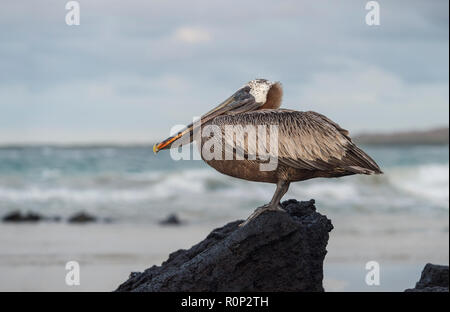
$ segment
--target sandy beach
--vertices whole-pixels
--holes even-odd
[[[214,228],[224,224],[189,224],[181,226],[162,226],[155,224],[128,224],[124,223],[71,225],[63,223],[42,222],[38,224],[0,225],[0,291],[111,291],[124,281],[132,271],[141,271],[153,265],[158,265],[167,258],[168,254],[180,248],[188,248],[201,240]],[[324,286],[326,291],[400,291],[413,286],[420,276],[420,271],[427,262],[448,264],[448,219],[441,219],[411,216],[407,219],[402,216],[390,215],[378,216],[355,216],[347,218],[338,217],[333,220],[335,228],[331,234],[324,269]],[[372,260],[379,261],[381,270],[381,286],[367,286],[364,281],[366,272],[365,263]],[[65,263],[74,260],[80,263],[80,286],[66,286],[65,281]]]

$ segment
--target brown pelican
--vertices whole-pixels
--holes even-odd
[[[280,108],[283,93],[281,84],[263,79],[257,79],[249,82],[217,107],[200,117],[199,123],[192,123],[177,134],[153,146],[154,152],[192,142],[195,130],[204,129],[208,126],[213,126],[219,129],[219,136],[210,134],[197,139],[201,149],[208,144],[207,149],[210,152],[217,148],[221,157],[205,157],[203,148],[201,154],[204,161],[221,173],[246,180],[276,184],[276,190],[270,203],[257,208],[242,225],[246,224],[261,213],[268,210],[281,210],[280,201],[288,189],[290,183],[318,177],[330,178],[358,174],[372,175],[382,173],[375,161],[353,143],[347,131],[325,116],[312,111],[303,112]],[[258,127],[262,125],[277,125],[277,141],[271,145],[277,153],[273,153],[268,139],[269,127],[263,131],[266,136],[256,138],[243,130],[250,126]],[[273,170],[261,170],[261,165],[269,162],[271,157],[276,157],[277,165]],[[255,157],[255,140],[264,147],[260,150],[269,157]],[[235,132],[231,135],[225,130],[230,126],[235,126]],[[233,158],[224,157],[225,151],[231,151]],[[237,139],[239,134],[245,143],[238,145]]]

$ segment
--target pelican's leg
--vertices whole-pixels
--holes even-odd
[[[274,211],[284,211],[281,206],[280,203],[281,198],[284,196],[287,191],[289,187],[289,182],[285,181],[281,181],[277,183],[277,187],[272,199],[270,203],[257,208],[244,222],[239,225],[239,226],[243,226],[247,224],[258,216],[264,212],[269,210]]]

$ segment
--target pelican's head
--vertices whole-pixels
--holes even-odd
[[[282,87],[280,82],[272,82],[265,79],[256,79],[249,82],[241,88],[241,90],[246,87],[250,88],[248,92],[254,97],[256,103],[262,104],[258,109],[275,109],[280,107],[282,98]]]
[[[282,87],[280,82],[272,82],[265,79],[256,79],[251,81],[250,81],[238,90],[230,97],[216,107],[200,117],[200,120],[194,125],[193,123],[188,126],[176,134],[153,146],[153,151],[156,153],[161,150],[170,148],[173,144],[175,142],[188,135],[190,136],[189,144],[192,140],[194,127],[198,124],[202,125],[218,116],[233,113],[240,113],[264,109],[275,109],[280,107],[282,98]]]

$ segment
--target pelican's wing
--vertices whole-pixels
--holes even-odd
[[[368,174],[381,172],[377,164],[351,141],[346,130],[323,115],[313,112],[302,112],[278,109],[279,110],[258,110],[237,115],[219,116],[213,122],[221,126],[226,146],[236,146],[236,136],[224,130],[224,125],[238,125],[243,126],[240,131],[244,131],[245,143],[243,148],[247,157],[257,154],[259,145],[264,144],[264,150],[272,157],[278,157],[279,161],[294,168],[308,170],[340,170],[358,173],[364,173]],[[265,124],[267,132],[267,139],[254,142],[253,136],[248,136],[246,125],[256,126]],[[278,151],[270,148],[270,129],[269,125],[278,126]]]
[[[333,170],[340,169],[356,173],[363,173],[367,174],[380,173],[380,169],[373,159],[372,159],[352,142],[347,131],[328,118],[320,114],[313,112],[291,112],[282,113],[280,122],[279,157],[280,161],[300,169],[325,170]]]

